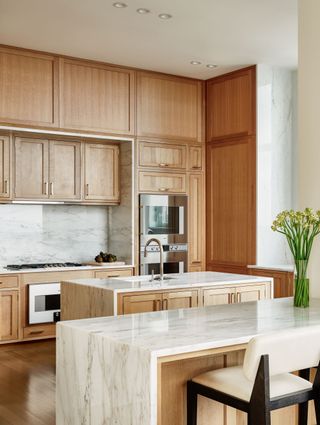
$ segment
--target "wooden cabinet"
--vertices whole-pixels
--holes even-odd
[[[252,67],[221,76],[208,81],[207,84],[207,141],[234,136],[251,135],[255,133],[255,112],[256,108],[255,91],[255,67]]]
[[[168,310],[184,308],[198,307],[198,290],[185,290],[181,291],[164,292],[162,295],[162,310]]]
[[[14,197],[18,199],[48,199],[48,182],[49,178],[48,161],[48,157],[49,149],[48,140],[39,139],[23,138],[17,137],[15,139],[14,150],[15,148],[14,157],[15,180],[14,185]]]
[[[58,125],[58,59],[53,56],[20,50],[0,47],[0,122],[9,123],[22,123],[37,126],[54,126]]]
[[[109,145],[85,143],[85,161],[84,190],[85,192],[84,199],[90,201],[116,203],[120,203],[119,184],[119,147],[116,145]]]
[[[10,198],[10,190],[11,192],[10,183],[10,150],[9,137],[0,135],[0,199],[5,199]]]
[[[18,294],[19,294],[17,290],[1,290],[0,293],[0,341],[7,341],[16,340],[18,337]]]
[[[189,228],[189,243],[188,262],[189,266],[197,265],[204,266],[205,260],[205,204],[204,181],[204,177],[202,173],[189,175],[189,208],[188,212]]]
[[[162,294],[155,292],[153,293],[143,294],[129,295],[123,296],[122,301],[122,309],[121,314],[131,314],[136,313],[149,312],[161,310],[162,300]]]
[[[255,268],[248,268],[248,273],[251,275],[266,277],[270,277],[273,278],[274,298],[289,297],[293,296],[294,278],[294,272],[292,271],[279,270],[267,269],[257,267]]]
[[[4,276],[6,275],[1,275],[0,278],[0,289],[14,288],[18,288],[19,286],[19,281],[18,276],[14,275],[10,275]]]
[[[266,298],[266,290],[267,290],[265,285],[252,285],[248,286],[241,286],[240,288],[236,288],[236,302],[243,302],[256,301],[261,300]]]
[[[165,193],[185,193],[187,188],[186,187],[186,174],[180,173],[173,173],[165,172],[167,173],[155,172],[147,172],[141,171],[139,174],[139,192]]]
[[[192,171],[198,171],[202,170],[203,166],[203,151],[202,147],[196,146],[189,146],[188,165],[189,170]]]
[[[203,306],[218,305],[228,304],[232,303],[232,297],[234,293],[234,288],[230,287],[226,287],[222,288],[212,288],[204,289],[203,292]]]
[[[134,134],[134,72],[129,70],[90,62],[65,59],[60,59],[61,63],[60,70],[60,96],[61,100],[60,117],[62,127],[80,129],[103,132],[125,134]]]
[[[139,146],[139,165],[142,167],[172,168],[182,169],[186,169],[186,157],[187,153],[185,145],[154,143],[140,141]]]
[[[202,99],[202,82],[185,78],[181,78],[154,73],[140,72],[137,78],[137,135],[177,140],[188,140],[199,142],[203,140]]]
[[[81,200],[81,142],[50,141],[49,146],[49,198],[54,199],[64,199]]]
[[[95,278],[115,278],[119,277],[132,276],[133,272],[132,268],[128,268],[130,269],[118,269],[106,270],[96,271],[95,274]]]

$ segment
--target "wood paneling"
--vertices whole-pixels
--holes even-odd
[[[101,65],[92,62],[61,59],[60,74],[61,78],[60,83],[60,96],[61,100],[60,117],[62,126],[66,128],[72,128],[103,132],[125,134],[134,134],[134,72],[130,70]]]
[[[170,310],[184,308],[190,308],[198,306],[198,290],[184,290],[182,291],[176,291],[164,292],[162,295],[162,310]]]
[[[248,268],[248,274],[257,276],[268,277],[272,277],[274,280],[274,298],[289,297],[293,296],[294,290],[293,292],[294,282],[294,272],[283,271],[268,269],[261,269],[257,268]]]
[[[11,185],[10,184],[10,150],[9,137],[0,135],[0,198],[5,199],[10,198]]]
[[[256,236],[256,194],[255,171],[255,141],[251,138],[242,138],[207,144],[207,264],[208,270],[214,270],[219,271],[221,267],[246,270],[246,265],[255,262]]]
[[[144,172],[139,172],[139,192],[164,193],[185,193],[187,189],[186,186],[186,174],[178,173],[173,173],[165,172],[167,173],[155,172],[150,172],[148,171]]]
[[[81,200],[81,142],[53,141],[49,141],[49,198],[54,199],[66,199]]]
[[[11,123],[23,123],[38,126],[56,126],[58,123],[58,63],[55,57],[47,55],[34,53],[17,49],[9,49],[0,47],[0,122]]]
[[[14,288],[18,288],[19,286],[19,281],[18,276],[12,275],[0,275],[0,289]]]
[[[188,262],[189,266],[197,265],[198,264],[203,267],[205,260],[205,200],[204,175],[200,173],[189,175],[189,199],[188,222],[189,247],[188,254]]]
[[[207,82],[207,141],[233,136],[246,135],[251,135],[255,133],[255,111],[256,107],[255,98],[255,67],[251,67],[215,78]]]
[[[119,147],[116,145],[109,145],[85,143],[85,164],[84,187],[85,194],[83,199],[90,201],[98,201],[114,203],[119,203],[120,199],[119,186]]]
[[[177,139],[190,140],[198,142],[202,141],[203,136],[202,125],[202,83],[198,81],[189,79],[167,76],[160,74],[142,72],[138,73],[137,88],[137,134],[140,136],[145,136],[169,139]]]
[[[189,146],[188,165],[188,169],[191,171],[202,170],[203,166],[203,151],[202,147],[196,146]]]
[[[14,194],[16,198],[27,199],[48,199],[48,177],[48,140],[25,138],[16,137],[14,146],[15,148],[14,159],[15,179]]]
[[[139,163],[140,167],[172,168],[185,169],[186,165],[187,149],[185,145],[176,145],[172,143],[168,144],[160,143],[153,143],[141,141],[139,143]]]
[[[0,291],[0,340],[5,341],[16,340],[18,337],[18,297],[19,293],[16,289],[11,291]]]

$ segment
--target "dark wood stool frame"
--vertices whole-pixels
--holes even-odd
[[[318,367],[312,389],[299,391],[291,394],[273,398],[270,399],[269,355],[263,355],[261,357],[252,392],[251,397],[249,402],[235,397],[228,394],[192,381],[187,381],[187,425],[197,425],[197,396],[200,395],[242,411],[248,414],[247,425],[271,425],[271,411],[292,405],[299,404],[299,425],[307,425],[308,415],[308,401],[314,399],[317,425],[320,425],[320,361]],[[308,380],[310,375],[310,369],[305,369],[299,372],[300,377]]]

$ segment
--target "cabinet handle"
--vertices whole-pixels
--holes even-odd
[[[8,194],[8,180],[5,180],[4,183],[4,193],[7,194]]]
[[[169,191],[169,188],[159,188],[158,190],[162,192]]]
[[[201,261],[192,261],[192,264],[201,264]]]
[[[86,184],[86,196],[89,196],[89,184]]]
[[[201,166],[192,166],[192,169],[201,169]]]
[[[159,167],[167,167],[170,166],[166,163],[159,163]]]
[[[240,303],[241,301],[241,295],[238,291],[237,296],[237,303]]]
[[[48,183],[46,182],[44,182],[44,195],[47,195],[48,193]]]
[[[50,195],[53,195],[53,182],[51,182],[50,185]]]
[[[168,299],[164,299],[163,302],[163,310],[168,310]]]
[[[231,293],[231,303],[235,303],[236,299],[235,301],[235,293]]]
[[[111,278],[115,278],[120,277],[119,273],[118,275],[109,275],[106,277]]]
[[[28,334],[31,335],[33,335],[40,334],[44,332],[44,330],[36,330],[38,331],[34,330],[36,331],[32,331]]]

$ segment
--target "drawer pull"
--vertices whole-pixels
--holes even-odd
[[[51,182],[50,185],[50,195],[51,195],[55,194],[53,192],[53,182]]]
[[[44,182],[44,195],[47,195],[48,193],[48,183],[46,182]]]
[[[192,261],[192,264],[201,264],[201,261]]]
[[[89,184],[86,184],[86,196],[89,196]]]
[[[4,193],[7,194],[8,194],[8,180],[5,180],[4,183]]]
[[[159,163],[159,166],[162,167],[167,167],[170,166],[166,163]]]
[[[109,278],[115,278],[120,277],[119,273],[118,275],[108,275]]]
[[[169,191],[169,188],[159,188],[159,191],[163,192],[168,191]]]
[[[44,332],[44,330],[34,330],[33,332],[32,330],[29,334],[29,335],[33,335],[40,334]]]
[[[192,166],[192,169],[201,169],[201,166]]]

